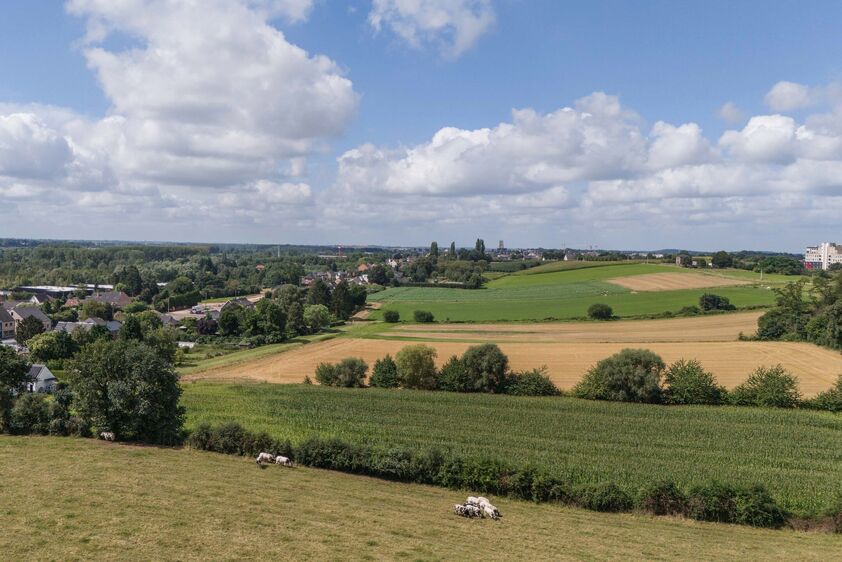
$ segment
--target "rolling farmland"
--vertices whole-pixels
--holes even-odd
[[[437,349],[439,367],[452,355],[460,355],[471,345],[491,341],[497,343],[508,356],[513,370],[523,370],[547,366],[549,376],[562,389],[571,389],[593,364],[626,347],[645,347],[661,355],[667,363],[680,359],[697,359],[726,387],[731,388],[743,382],[756,367],[780,364],[798,376],[800,390],[809,397],[830,387],[842,370],[842,354],[807,343],[736,341],[740,332],[753,332],[758,312],[673,319],[598,323],[516,324],[510,325],[413,325],[401,326],[363,338],[347,336],[298,347],[284,353],[268,355],[249,361],[192,372],[187,380],[232,380],[245,379],[279,383],[299,383],[307,376],[311,376],[320,362],[334,362],[346,357],[360,357],[370,365],[388,353],[394,355],[405,345],[422,342]]]
[[[4,527],[0,547],[7,559],[69,560],[170,559],[177,555],[180,560],[237,559],[259,555],[266,559],[386,559],[438,560],[448,558],[495,560],[527,559],[637,558],[641,555],[666,560],[685,560],[688,550],[705,559],[830,560],[842,547],[842,539],[836,536],[765,530],[629,514],[604,514],[563,507],[492,498],[505,514],[502,522],[474,521],[453,516],[449,509],[464,493],[311,469],[257,469],[251,460],[194,451],[113,445],[80,439],[0,437],[0,468],[5,480],[0,492]],[[485,546],[481,551],[469,547],[478,544]]]
[[[767,276],[764,285],[748,285],[744,283],[757,280],[739,272],[732,275],[731,271],[702,274],[672,266],[634,263],[624,264],[573,262],[565,269],[560,262],[503,276],[489,282],[484,289],[470,290],[428,287],[399,287],[373,294],[370,298],[382,305],[382,310],[397,310],[405,320],[411,320],[413,310],[430,310],[439,321],[473,322],[562,320],[585,317],[590,304],[604,303],[613,307],[615,315],[622,317],[644,316],[678,311],[684,307],[697,305],[699,297],[707,291],[699,286],[716,286],[716,293],[728,298],[738,307],[768,306],[774,302],[774,295],[768,287],[773,280]],[[624,284],[638,277],[646,277],[656,274],[662,286],[668,281],[677,290],[635,291],[610,281],[623,278]],[[372,317],[380,318],[379,312]]]
[[[386,447],[393,445],[448,448],[463,455],[489,456],[513,463],[530,463],[548,468],[577,482],[616,480],[620,485],[637,486],[667,477],[683,485],[714,479],[741,484],[765,483],[783,505],[799,513],[812,513],[827,506],[842,479],[842,417],[824,412],[728,407],[672,407],[587,401],[569,398],[520,398],[508,396],[369,389],[339,389],[305,385],[237,384],[186,383],[184,399],[190,427],[205,421],[214,424],[235,420],[249,428],[298,442],[312,435],[333,436],[351,442],[369,443]]]

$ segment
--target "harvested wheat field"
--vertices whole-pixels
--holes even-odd
[[[605,281],[635,291],[643,292],[706,288],[742,285],[750,284],[749,281],[728,278],[710,274],[690,273],[656,273],[614,278]]]
[[[508,356],[513,369],[521,370],[547,366],[549,375],[560,388],[569,389],[579,381],[588,368],[600,360],[628,346],[647,348],[661,355],[667,363],[680,359],[697,359],[726,387],[731,388],[744,381],[757,366],[781,364],[799,377],[801,391],[808,397],[830,387],[838,374],[842,374],[842,354],[806,343],[734,341],[730,342],[602,343],[526,343],[504,342],[499,346]],[[305,345],[284,353],[218,369],[206,371],[189,376],[185,380],[216,379],[248,379],[279,383],[300,383],[306,375],[312,377],[316,366],[322,362],[335,362],[347,357],[360,357],[370,365],[386,354],[395,355],[402,347],[413,344],[403,341],[375,339],[337,338],[331,340]],[[439,366],[452,355],[462,353],[472,344],[464,342],[424,342],[437,350]]]
[[[569,343],[581,342],[594,343],[704,342],[737,340],[740,334],[752,334],[756,331],[758,319],[763,312],[738,313],[674,319],[640,320],[629,322],[602,322],[511,324],[454,324],[434,325],[412,324],[398,327],[379,335],[384,338],[393,337],[439,340],[485,341],[490,339],[496,342]]]

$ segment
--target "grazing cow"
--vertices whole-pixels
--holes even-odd
[[[490,506],[490,501],[486,498],[481,496],[476,498],[478,506],[483,508],[484,504],[489,504]]]
[[[264,462],[271,464],[275,462],[275,456],[265,452],[260,452],[256,459],[256,464],[260,465]]]
[[[287,466],[288,467],[292,467],[293,465],[292,460],[287,457],[279,455],[275,458],[275,463],[279,465]]]
[[[479,498],[471,496],[469,496],[466,501],[464,505],[471,505],[479,507],[480,503]]]
[[[116,437],[114,432],[110,432],[104,431],[99,434],[100,439],[108,441],[116,441]]]

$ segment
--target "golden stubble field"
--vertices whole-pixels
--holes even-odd
[[[749,281],[728,278],[714,275],[697,273],[655,273],[607,279],[607,282],[624,287],[630,290],[643,292],[650,291],[666,291],[744,285],[750,284]]]
[[[509,357],[512,368],[520,370],[546,366],[550,376],[560,388],[571,389],[594,363],[626,347],[643,347],[659,353],[667,363],[680,359],[697,359],[727,388],[741,384],[757,366],[780,364],[798,376],[801,390],[807,397],[830,388],[838,374],[842,374],[842,354],[805,343],[736,341],[739,331],[749,332],[745,326],[752,318],[756,323],[756,313],[670,320],[638,321],[606,323],[507,325],[454,325],[430,327],[435,332],[423,333],[421,327],[410,327],[398,333],[436,339],[442,336],[465,341],[407,341],[392,339],[339,338],[303,346],[284,353],[190,375],[186,380],[215,379],[248,379],[279,383],[300,383],[306,375],[312,376],[317,365],[322,362],[335,362],[347,357],[360,357],[370,365],[388,353],[394,356],[404,346],[422,342],[436,348],[440,366],[452,355],[459,355],[478,341],[496,342]],[[474,330],[467,335],[460,330]]]

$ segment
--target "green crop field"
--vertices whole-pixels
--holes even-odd
[[[499,277],[489,282],[485,289],[473,290],[427,287],[400,287],[387,289],[371,296],[370,300],[382,303],[382,308],[372,315],[372,319],[380,319],[384,310],[397,310],[404,321],[411,321],[414,310],[428,310],[440,321],[479,322],[538,320],[553,319],[563,320],[586,317],[588,306],[595,303],[610,304],[618,317],[632,317],[654,315],[666,312],[677,312],[684,307],[697,305],[699,297],[706,292],[712,292],[729,298],[739,308],[771,306],[774,302],[774,294],[765,283],[761,286],[718,287],[707,289],[688,289],[654,292],[635,292],[605,281],[612,278],[658,273],[691,273],[695,271],[673,266],[637,263],[569,262],[556,262],[546,265],[547,270],[535,273],[544,266]],[[725,270],[716,274],[735,278],[752,281],[754,273]],[[560,270],[560,264],[570,266]]]
[[[671,407],[586,401],[570,398],[519,398],[504,396],[361,389],[336,389],[299,385],[186,383],[183,399],[191,428],[202,422],[219,423],[236,420],[251,430],[264,430],[276,437],[298,442],[312,435],[339,437],[350,442],[446,448],[463,455],[489,456],[517,464],[533,463],[577,482],[613,481],[634,488],[666,477],[684,485],[716,479],[736,484],[764,483],[783,506],[799,514],[816,514],[828,505],[836,492],[842,491],[842,416],[819,412],[723,407]]]
[[[633,559],[686,560],[690,551],[697,559],[832,560],[842,549],[842,536],[776,531],[630,514],[603,514],[562,507],[491,498],[504,514],[501,521],[469,520],[452,515],[452,504],[463,501],[466,493],[304,468],[258,467],[250,459],[186,450],[109,444],[86,439],[34,437],[0,437],[0,509],[4,531],[0,536],[0,549],[4,560],[368,560],[405,559],[416,560]]]

